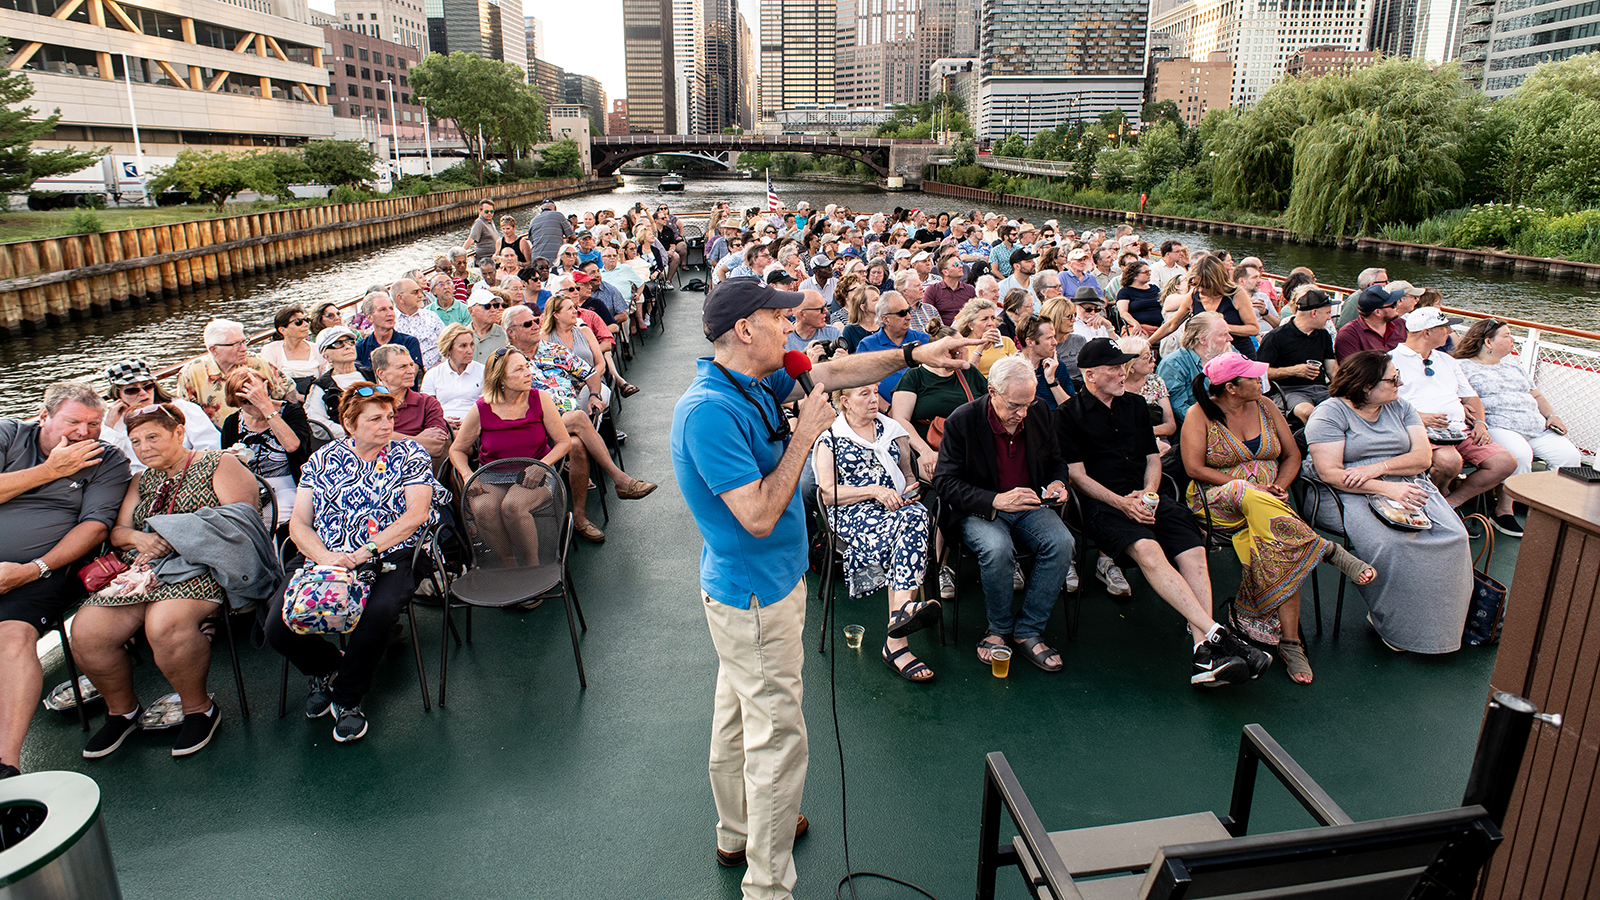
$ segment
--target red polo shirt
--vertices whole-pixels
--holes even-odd
[[[947,325],[952,325],[954,318],[968,300],[973,299],[976,295],[975,289],[971,284],[961,283],[954,289],[949,288],[942,279],[924,285],[923,301],[937,308],[941,319]]]
[[[1002,493],[1021,487],[1030,487],[1023,429],[1019,426],[1015,434],[1007,433],[991,403],[987,408],[987,418],[994,436],[998,475],[997,493]]]

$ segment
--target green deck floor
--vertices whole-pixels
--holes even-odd
[[[112,757],[88,762],[76,720],[41,712],[27,740],[24,768],[85,771],[103,786],[105,819],[125,894],[131,900],[203,897],[734,898],[740,874],[716,866],[706,761],[715,661],[697,595],[698,533],[673,484],[667,441],[671,407],[709,346],[699,334],[699,294],[678,293],[666,333],[646,342],[628,377],[645,388],[623,410],[628,470],[663,487],[644,502],[612,502],[607,544],[577,549],[573,564],[590,628],[583,642],[590,687],[580,692],[559,603],[526,613],[486,612],[475,617],[475,643],[452,653],[449,707],[423,713],[408,646],[387,655],[366,705],[372,731],[357,745],[335,745],[329,719],[303,719],[304,679],[291,678],[290,717],[277,719],[279,657],[261,649],[244,652],[253,718],[241,719],[224,650],[217,654],[210,681],[226,718],[212,745],[194,758],[173,760],[166,736],[136,736]],[[983,754],[1004,750],[1047,826],[1057,829],[1227,807],[1240,728],[1261,722],[1357,820],[1443,808],[1460,802],[1493,662],[1492,648],[1427,658],[1388,652],[1364,622],[1365,608],[1352,588],[1340,638],[1331,637],[1334,570],[1323,566],[1325,637],[1307,639],[1317,681],[1294,686],[1278,662],[1258,683],[1202,693],[1187,686],[1189,647],[1179,619],[1133,575],[1133,601],[1113,602],[1090,577],[1080,635],[1069,644],[1059,610],[1045,636],[1065,651],[1065,672],[1048,676],[1018,661],[1009,680],[994,680],[972,655],[983,613],[978,586],[965,583],[961,641],[941,648],[930,631],[912,638],[914,648],[939,674],[930,686],[902,682],[877,659],[885,616],[880,600],[842,608],[839,620],[868,626],[864,650],[807,656],[806,705],[812,756],[804,807],[813,827],[796,851],[800,898],[827,898],[844,872],[840,776],[830,709],[830,665],[836,665],[853,865],[914,881],[944,900],[972,895]],[[1265,779],[1253,832],[1311,824],[1273,781]],[[418,621],[430,677],[438,685],[439,616],[430,608]],[[169,689],[148,661],[137,673],[146,700]],[[913,896],[901,887],[868,881],[857,888],[861,898]],[[1504,539],[1495,569],[1508,584],[1517,542]],[[1002,872],[1001,897],[1023,897],[1015,876]],[[1217,584],[1237,583],[1237,564],[1217,568]]]

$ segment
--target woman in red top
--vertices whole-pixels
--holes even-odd
[[[550,394],[535,388],[527,358],[513,347],[498,349],[485,366],[483,396],[465,413],[448,456],[465,483],[474,472],[470,455],[477,443],[479,465],[510,458],[536,458],[554,467],[565,457],[572,443]],[[527,484],[541,485],[543,476],[520,473],[478,479],[466,497],[484,544],[509,566],[538,564],[536,521],[529,511],[550,500],[547,488],[530,489]]]

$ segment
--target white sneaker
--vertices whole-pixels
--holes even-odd
[[[939,587],[941,599],[947,601],[952,601],[956,599],[956,591],[955,574],[950,566],[941,566],[939,574]]]
[[[1019,562],[1014,561],[1013,566],[1013,583],[1014,591],[1023,591],[1026,586],[1025,576]]]
[[[1064,579],[1063,587],[1066,592],[1073,593],[1078,592],[1080,585],[1080,578],[1075,563],[1070,563],[1068,571]]]
[[[1096,575],[1112,596],[1126,597],[1131,595],[1131,588],[1121,570],[1115,565],[1109,557],[1101,556],[1098,561],[1096,567]]]

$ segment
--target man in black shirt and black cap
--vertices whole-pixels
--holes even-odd
[[[1308,286],[1299,292],[1294,316],[1263,337],[1255,359],[1268,365],[1267,378],[1285,392],[1285,407],[1304,423],[1317,405],[1328,398],[1328,386],[1338,369],[1332,336],[1325,327],[1331,315],[1332,300],[1324,291]]]
[[[1236,637],[1211,618],[1211,589],[1203,533],[1192,512],[1157,492],[1161,477],[1161,461],[1144,399],[1125,392],[1124,365],[1135,357],[1122,352],[1110,338],[1096,338],[1086,343],[1077,360],[1086,388],[1059,407],[1056,419],[1057,441],[1074,486],[1082,499],[1087,533],[1110,558],[1129,557],[1140,569],[1153,589],[1188,621],[1194,644],[1191,684],[1210,688],[1257,678],[1271,663],[1271,655]]]

